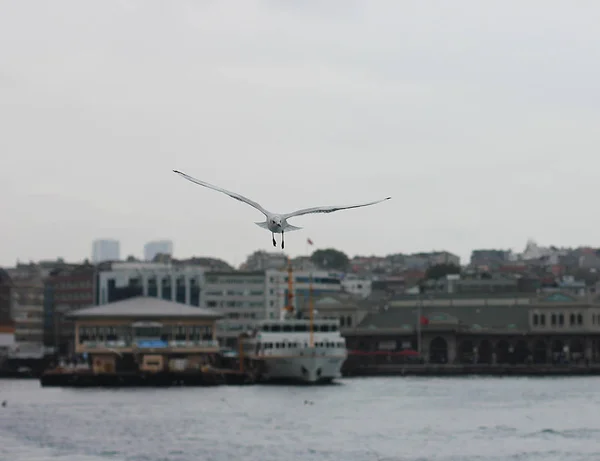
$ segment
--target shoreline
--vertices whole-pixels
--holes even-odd
[[[257,381],[247,374],[226,370],[208,372],[172,372],[150,373],[127,372],[95,374],[87,372],[71,372],[65,370],[59,373],[53,372],[38,374],[0,371],[0,379],[38,379],[42,387],[148,387],[238,385],[265,385],[273,383]],[[394,364],[396,365],[375,365],[359,367],[342,371],[342,378],[361,377],[365,378],[374,377],[463,377],[468,376],[479,377],[567,377],[600,376],[600,364],[585,365],[406,365]]]

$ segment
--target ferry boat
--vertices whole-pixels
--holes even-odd
[[[315,319],[312,298],[312,286],[309,304],[310,319],[296,318],[292,301],[293,293],[291,263],[288,267],[288,305],[283,311],[280,320],[265,320],[257,322],[251,332],[240,337],[239,346],[240,363],[245,364],[256,372],[261,381],[285,381],[309,383],[327,383],[341,377],[341,368],[347,357],[346,343],[339,330],[339,320],[323,319]]]

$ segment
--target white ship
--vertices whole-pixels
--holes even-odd
[[[346,343],[339,331],[339,325],[337,320],[323,320],[285,319],[258,322],[252,334],[242,339],[241,354],[250,367],[258,371],[261,378],[267,381],[294,381],[310,383],[325,383],[341,377],[341,368],[347,356]],[[309,333],[312,326],[313,334]]]
[[[286,381],[310,383],[327,383],[341,376],[341,368],[347,357],[346,343],[339,330],[339,319],[315,319],[311,294],[309,310],[310,319],[294,318],[294,309],[292,303],[292,273],[290,264],[288,268],[288,304],[279,320],[265,320],[257,322],[253,331],[240,337],[240,360],[258,373],[261,380],[268,381]]]

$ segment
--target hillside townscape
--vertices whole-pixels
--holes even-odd
[[[151,296],[215,310],[223,314],[217,335],[222,344],[235,344],[236,337],[256,320],[279,317],[281,310],[289,303],[287,280],[288,260],[296,276],[293,301],[295,307],[301,310],[311,294],[317,303],[336,298],[360,306],[362,314],[341,317],[345,327],[356,326],[367,313],[384,300],[399,298],[491,298],[499,296],[534,296],[543,292],[561,291],[576,296],[585,296],[596,291],[600,266],[600,251],[590,247],[572,248],[543,247],[529,240],[522,253],[493,249],[473,249],[469,262],[463,262],[451,252],[443,251],[377,256],[349,256],[335,249],[318,249],[309,257],[288,258],[284,253],[258,251],[251,254],[239,268],[231,267],[226,261],[210,257],[172,258],[172,242],[152,242],[146,245],[144,261],[130,256],[121,260],[116,241],[95,241],[92,258],[80,263],[66,262],[59,258],[55,261],[21,262],[0,271],[0,325],[4,350],[12,349],[24,354],[40,355],[52,351],[68,355],[73,349],[72,326],[66,317],[67,313],[93,305],[101,305],[139,296]],[[248,291],[245,279],[258,277],[260,282],[255,291]]]

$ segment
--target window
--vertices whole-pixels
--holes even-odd
[[[545,326],[546,322],[546,318],[545,314],[541,314],[540,317],[540,324],[541,326]]]
[[[582,325],[583,323],[583,317],[581,313],[579,314],[577,314],[577,323],[578,325]]]
[[[346,325],[349,327],[353,326],[352,325],[352,317],[350,316],[349,315],[346,319]]]
[[[533,325],[536,325],[536,327],[539,323],[539,316],[538,314],[534,314],[533,317]]]
[[[562,326],[564,325],[564,316],[561,312],[558,317],[559,325]]]
[[[186,339],[186,327],[182,326],[178,326],[176,329],[175,338],[176,341],[185,341]]]
[[[575,314],[571,313],[573,314],[570,314],[570,325],[575,325],[576,319]]]
[[[551,325],[556,325],[557,321],[556,314],[551,314]]]

